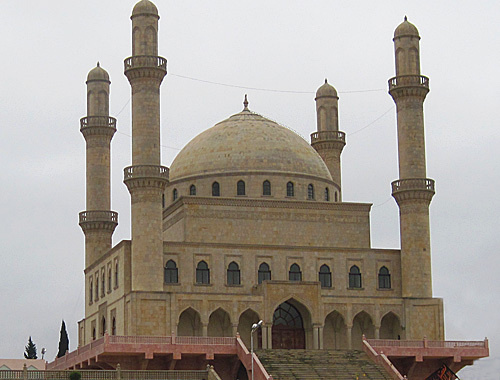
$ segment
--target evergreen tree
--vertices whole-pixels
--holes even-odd
[[[25,350],[24,357],[27,359],[37,359],[37,351],[36,346],[33,342],[31,337],[30,335],[28,342],[29,343],[25,346]]]
[[[63,319],[61,327],[60,334],[59,346],[57,356],[58,358],[64,356],[69,349],[69,340],[64,320]]]

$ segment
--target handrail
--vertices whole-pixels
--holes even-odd
[[[394,380],[403,380],[405,379],[397,369],[383,353],[379,354],[374,349],[366,339],[363,335],[363,349],[366,354],[375,362],[381,364],[384,368],[391,376]]]
[[[238,357],[248,371],[250,371],[252,360],[251,354],[239,336],[237,334],[236,340]],[[262,364],[255,352],[253,353],[254,367],[254,380],[272,380],[273,378],[266,370]]]
[[[85,116],[87,117],[82,117],[80,120],[81,129],[83,129],[89,127],[107,127],[111,128],[116,129],[116,120],[114,117],[106,116]]]
[[[484,341],[436,341],[424,339],[425,340],[398,340],[376,339],[365,339],[372,347],[390,347],[413,348],[449,348],[468,347],[487,348],[488,346],[488,342],[486,338]]]
[[[156,165],[135,165],[124,168],[124,180],[132,179],[137,178],[149,178],[151,177],[168,179],[169,170],[167,167]]]
[[[113,211],[97,210],[92,210],[88,211],[83,211],[79,213],[79,223],[100,221],[101,222],[118,222],[118,213]]]

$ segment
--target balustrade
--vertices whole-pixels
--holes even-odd
[[[169,171],[168,167],[153,165],[136,165],[134,166],[126,167],[124,170],[124,180],[134,179],[139,178],[157,178],[168,179]]]
[[[431,179],[423,178],[421,179],[405,179],[397,180],[392,182],[392,191],[393,193],[401,191],[418,190],[425,190],[435,192],[435,182]]]
[[[420,87],[429,88],[429,78],[424,76],[418,75],[402,75],[391,78],[388,82],[389,86],[389,91],[396,88],[405,87]]]
[[[104,127],[116,129],[116,120],[114,117],[104,116],[88,116],[80,119],[81,130],[82,129],[89,127]]]
[[[113,222],[118,223],[118,213],[113,211],[106,211],[99,210],[95,211],[83,211],[79,213],[79,223],[88,222]]]
[[[166,71],[167,61],[165,58],[157,56],[149,56],[143,55],[145,56],[133,56],[125,59],[124,63],[124,67],[125,71],[133,69],[142,68],[154,68],[161,69]]]
[[[315,132],[311,134],[311,143],[314,143],[318,141],[326,141],[331,140],[344,142],[345,144],[345,133],[340,131],[318,131],[320,132]]]

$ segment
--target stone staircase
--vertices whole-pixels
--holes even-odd
[[[256,354],[267,371],[275,380],[305,380],[309,379],[320,380],[389,380],[392,378],[385,372],[384,368],[373,362],[363,351],[349,350],[284,350],[275,349],[271,350],[257,350]]]

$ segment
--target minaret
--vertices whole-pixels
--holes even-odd
[[[311,144],[316,150],[322,158],[329,170],[333,180],[337,186],[338,195],[333,196],[335,201],[341,201],[341,163],[340,156],[345,144],[345,133],[340,131],[338,127],[338,97],[336,89],[328,83],[325,78],[325,83],[316,91],[317,131],[311,134]]]
[[[429,78],[420,75],[419,34],[415,26],[408,22],[406,16],[404,22],[397,27],[394,34],[396,77],[389,79],[389,92],[397,105],[398,152],[399,156],[399,180],[392,182],[392,194],[398,204],[400,211],[401,258],[402,276],[402,297],[432,297],[431,258],[430,253],[429,205],[434,194],[434,180],[426,178],[425,138],[424,133],[423,103],[429,90]]]
[[[116,130],[116,119],[109,116],[109,100],[110,82],[108,73],[97,63],[96,67],[89,72],[87,79],[87,117],[80,119],[81,131],[86,141],[86,211],[79,213],[79,223],[85,235],[85,268],[89,266],[110,249],[112,245],[112,235],[117,225],[118,214],[110,210],[110,146],[111,140]]]
[[[124,181],[131,195],[132,233],[132,291],[163,291],[163,250],[162,227],[162,195],[168,179],[168,168],[160,166],[160,98],[159,89],[166,72],[166,59],[158,56],[158,11],[155,5],[147,0],[142,0],[135,5],[132,14],[132,56],[124,60],[124,72],[130,83],[132,94],[132,166],[124,168]]]

